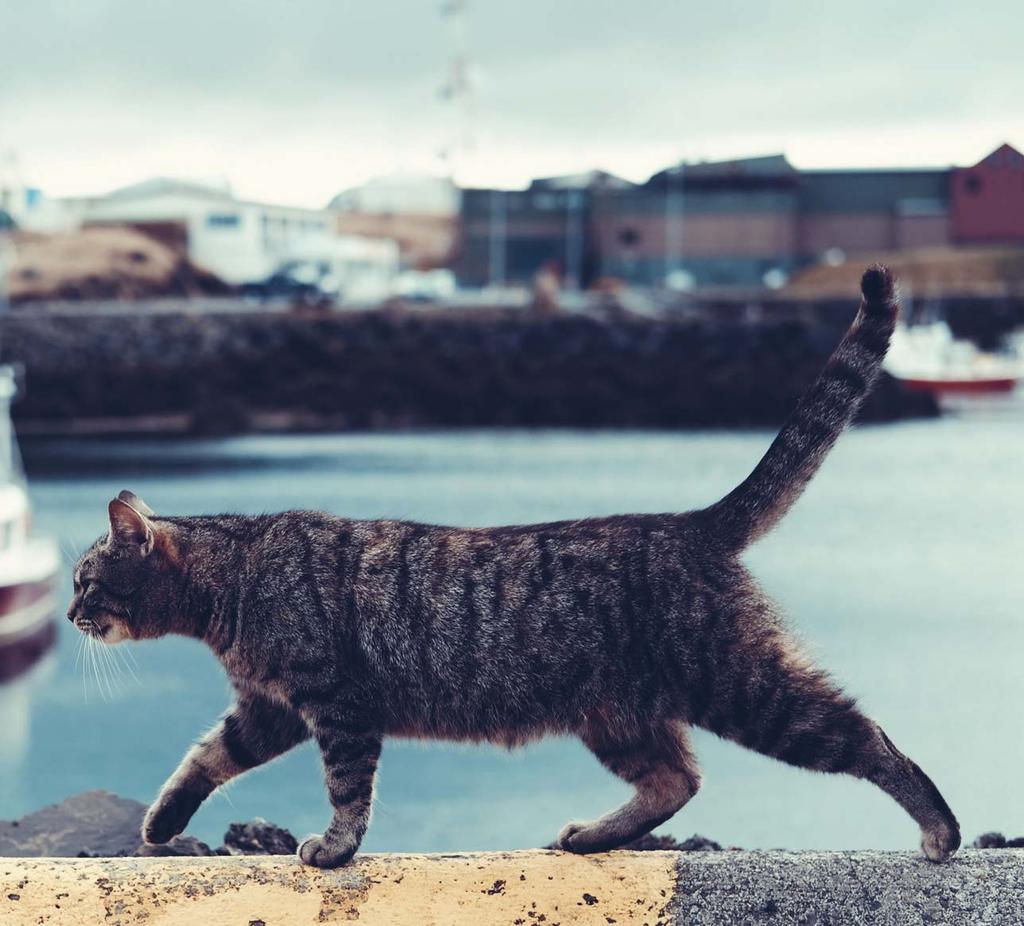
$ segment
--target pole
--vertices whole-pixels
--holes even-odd
[[[13,264],[13,248],[10,242],[10,236],[5,229],[0,228],[0,313],[6,313],[9,308],[9,295],[8,284],[9,264]]]
[[[668,171],[666,179],[667,186],[666,205],[666,239],[665,284],[669,282],[675,271],[681,269],[682,255],[683,182],[684,166],[680,165]]]
[[[576,190],[567,190],[566,261],[566,275],[565,284],[567,289],[576,290],[581,289],[582,269],[583,231],[582,226],[582,191]]]
[[[505,282],[506,270],[506,202],[505,192],[494,188],[490,193],[489,257],[489,285],[493,287],[503,286]]]

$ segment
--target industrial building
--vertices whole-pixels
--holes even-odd
[[[852,170],[797,170],[781,154],[713,163],[681,164],[657,173],[640,185],[597,172],[577,177],[536,180],[525,191],[464,190],[457,270],[463,285],[528,283],[539,270],[556,268],[568,288],[609,278],[640,286],[699,287],[754,287],[782,285],[793,271],[808,265],[876,253],[933,246],[1005,243],[1024,245],[1024,156],[1006,144],[971,168]]]

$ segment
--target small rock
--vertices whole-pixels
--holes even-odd
[[[670,836],[656,836],[651,833],[623,846],[623,849],[635,851],[685,851],[689,852],[702,851],[720,851],[723,847],[716,842],[696,834],[681,842]]]
[[[702,836],[698,834],[694,834],[678,846],[678,850],[691,852],[702,851],[722,851],[722,846],[715,841]]]
[[[981,835],[971,844],[971,848],[980,849],[1005,848],[1006,844],[1006,839],[1001,833],[995,832],[989,832]]]
[[[133,854],[138,857],[204,856],[211,856],[215,854],[207,844],[191,836],[177,836],[165,844],[156,846],[142,845]]]
[[[292,855],[297,851],[298,843],[294,836],[287,830],[268,822],[261,818],[257,817],[245,823],[232,823],[225,834],[223,846],[218,849],[216,854],[223,855]]]
[[[989,832],[981,835],[971,844],[970,848],[979,849],[1016,848],[1020,848],[1024,847],[1024,837],[1006,838],[1002,833],[996,832]]]

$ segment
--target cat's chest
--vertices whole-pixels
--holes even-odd
[[[261,695],[271,700],[285,703],[289,700],[290,692],[285,673],[277,666],[255,654],[237,651],[221,656],[220,661],[233,687],[239,692]]]
[[[260,695],[271,701],[294,708],[314,694],[317,701],[330,700],[348,690],[354,682],[344,673],[339,673],[336,666],[322,660],[296,657],[269,659],[237,654],[232,657],[222,658],[221,662],[233,687],[241,693]]]
[[[244,669],[240,669],[233,672],[228,672],[228,677],[234,689],[240,693],[251,695],[258,695],[276,703],[284,705],[290,705],[293,697],[292,687],[283,678],[273,678],[251,672]]]

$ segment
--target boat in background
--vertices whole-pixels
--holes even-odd
[[[1018,351],[994,354],[981,351],[972,342],[955,339],[949,327],[943,320],[923,324],[897,327],[883,368],[910,390],[927,392],[940,397],[948,395],[988,395],[1013,392],[1024,375],[1024,363]]]
[[[14,371],[10,366],[0,365],[0,682],[7,681],[28,669],[52,646],[56,638],[56,579],[61,565],[57,545],[52,539],[31,536],[31,508],[10,415],[10,404],[16,392]]]

